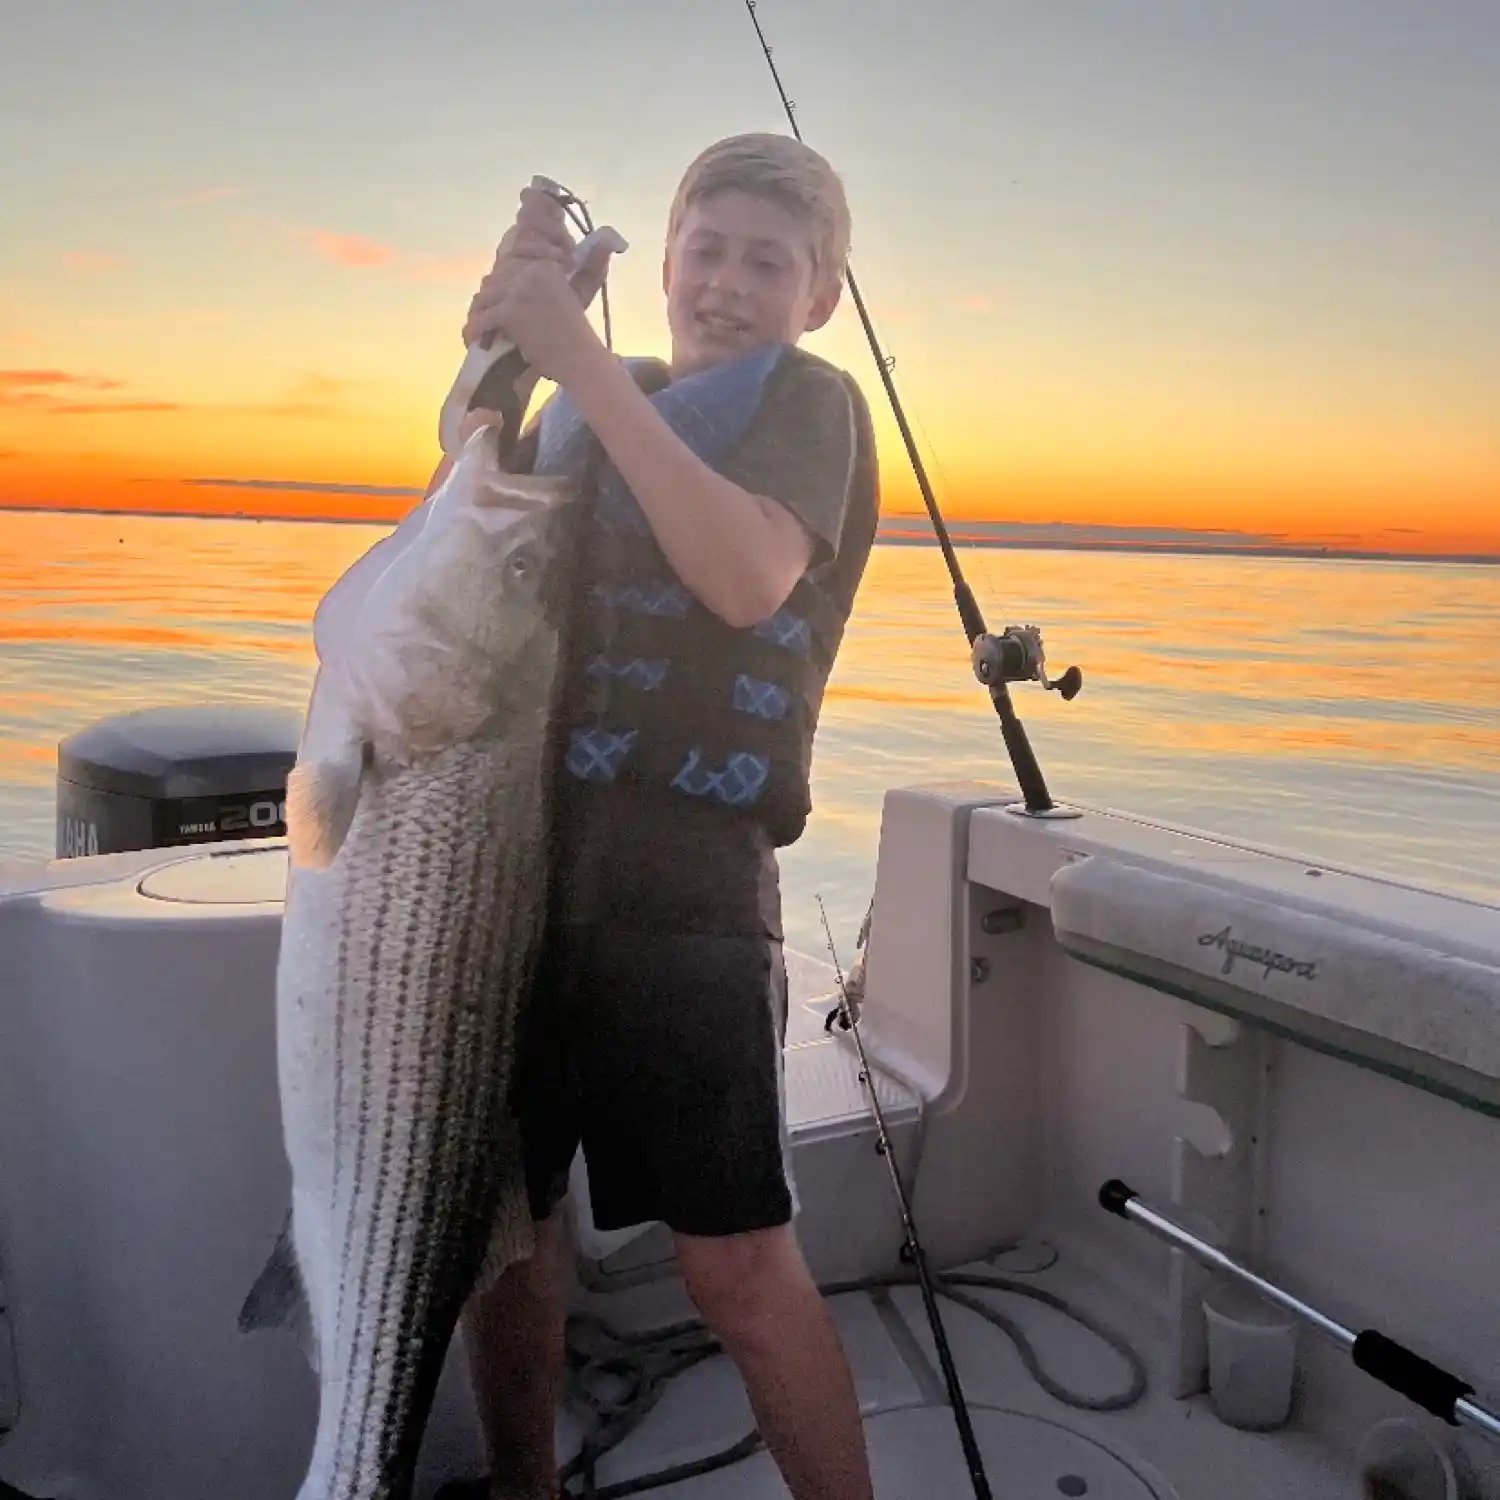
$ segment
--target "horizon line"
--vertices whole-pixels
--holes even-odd
[[[1335,560],[1412,562],[1467,566],[1500,566],[1500,552],[1425,552],[1314,543],[1227,542],[1219,543],[1189,540],[1114,540],[961,535],[963,526],[1075,526],[1081,531],[1106,527],[1104,523],[1012,523],[988,520],[946,522],[954,549],[1123,553],[1137,555],[1225,556],[1298,560]],[[0,501],[0,514],[88,515],[128,519],[223,521],[303,525],[348,525],[395,529],[400,520],[358,516],[265,514],[251,512],[34,504]],[[926,536],[882,535],[878,529],[874,544],[898,547],[937,547],[936,531]],[[882,516],[879,526],[931,520],[923,511]]]

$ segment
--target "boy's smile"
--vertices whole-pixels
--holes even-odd
[[[804,333],[824,326],[837,306],[842,286],[838,278],[820,274],[815,281],[811,231],[803,220],[773,201],[738,191],[724,191],[694,203],[685,215],[675,240],[667,246],[662,278],[673,345],[672,372],[678,378],[772,342],[795,344]]]

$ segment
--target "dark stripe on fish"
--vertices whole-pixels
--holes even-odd
[[[378,1006],[367,1002],[360,1048],[359,1111],[355,1153],[354,1180],[347,1212],[344,1253],[342,1258],[335,1342],[341,1345],[348,1307],[348,1291],[356,1228],[360,1221],[360,1198],[367,1186],[365,1169],[371,1124],[372,1066]],[[346,1368],[352,1371],[359,1368],[362,1326],[360,1316],[368,1286],[375,1235],[369,1234],[360,1260]],[[396,880],[381,880],[374,924],[370,973],[378,977],[382,970]],[[357,1382],[350,1381],[345,1386],[335,1450],[340,1456],[348,1451],[348,1430]],[[380,854],[388,868],[393,842],[388,829]],[[387,1121],[394,1101],[388,1095],[384,1102]],[[350,1473],[356,1492],[362,1476]],[[373,1193],[378,1204],[381,1185],[377,1182]],[[404,892],[407,901],[412,901],[414,893]],[[346,997],[341,993],[338,1004],[343,1007]]]
[[[398,1355],[399,1396],[388,1408],[382,1436],[380,1471],[401,1495],[414,1477],[421,1437],[455,1328],[493,1239],[503,1186],[496,1174],[497,1126],[503,1129],[513,1051],[508,1027],[531,954],[530,911],[518,878],[526,852],[536,848],[526,820],[504,816],[512,809],[495,806],[493,824],[508,828],[516,836],[493,843],[477,840],[463,886],[472,896],[452,994],[460,998],[445,1055],[457,1061],[460,1080],[445,1092],[442,1145],[434,1144],[433,1160],[458,1167],[455,1176],[435,1172],[427,1186],[421,1223],[434,1227],[410,1273],[399,1326],[427,1330],[428,1338],[408,1338]],[[536,786],[516,786],[507,780],[497,800],[532,807]]]
[[[337,1004],[334,1015],[333,1168],[330,1198],[332,1203],[337,1203],[341,1180],[343,1131],[345,1118],[344,1099],[344,1007]],[[340,922],[336,972],[337,978],[337,995],[341,997],[349,992],[349,961],[352,919],[352,902],[340,903]]]
[[[371,1335],[372,1353],[386,1343],[391,1292],[396,1276],[396,1258],[401,1252],[402,1234],[410,1215],[408,1198],[418,1156],[423,1147],[421,1117],[428,1041],[433,1022],[433,1006],[425,1003],[422,1008],[421,1037],[417,1051],[417,1076],[412,1097],[413,1116],[408,1123],[408,1143],[400,1174],[403,1186],[396,1197],[388,1241],[381,1235],[388,1225],[386,1215],[376,1215],[367,1248],[366,1265],[371,1265],[384,1257],[384,1270]],[[412,946],[403,942],[396,1005],[388,1052],[388,1098],[376,1177],[377,1193],[382,1197],[395,1173],[393,1159],[397,1099],[407,1080],[404,1072],[406,1035],[413,1005]],[[433,838],[423,838],[410,888],[417,905],[413,925],[424,925],[436,905],[438,930],[433,934],[433,959],[441,953],[440,939],[454,909],[451,900],[433,901],[433,891],[450,892],[451,870],[444,871],[444,881],[433,880]],[[379,1390],[382,1379],[395,1380],[374,1367],[370,1402],[360,1411],[352,1466],[354,1474],[364,1477],[373,1408],[392,1405],[390,1393]],[[355,1310],[363,1325],[368,1311],[363,1284]],[[443,993],[432,988],[431,962],[424,994]],[[394,1330],[400,1346],[401,1325]]]
[[[446,1057],[446,1005],[440,1006],[425,1004],[413,1095],[419,1115],[413,1127],[402,1173],[393,1244],[381,1290],[380,1315],[382,1329],[389,1326],[397,1278],[396,1248],[401,1246],[412,1212],[412,1199],[419,1159],[435,1164],[436,1127],[423,1124],[419,1116],[429,1095],[431,1063]],[[434,837],[425,842],[418,878],[423,891],[442,891],[423,993],[428,997],[453,995],[454,976],[449,962],[457,912],[468,907],[454,897],[457,889],[452,859],[435,877],[432,858],[440,840]],[[405,1294],[395,1327],[397,1339],[380,1434],[370,1432],[374,1411],[367,1411],[359,1436],[359,1458],[362,1466],[366,1445],[376,1436],[375,1473],[388,1476],[389,1449],[388,1432],[406,1426],[410,1409],[405,1368],[410,1358],[409,1345],[420,1340],[420,1325],[412,1321]],[[428,1220],[418,1217],[419,1230],[412,1252],[412,1264],[402,1288],[403,1294],[429,1252],[430,1235],[424,1232]],[[452,848],[452,841],[444,839],[441,847]]]

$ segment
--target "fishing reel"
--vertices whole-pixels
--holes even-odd
[[[1038,681],[1046,690],[1058,692],[1064,701],[1071,701],[1081,690],[1083,683],[1082,671],[1076,666],[1069,666],[1057,680],[1050,680],[1046,672],[1044,648],[1039,626],[1008,626],[999,636],[984,631],[974,638],[971,649],[971,661],[976,679],[987,687],[1014,682]]]

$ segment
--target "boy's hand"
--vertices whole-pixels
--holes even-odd
[[[504,288],[479,320],[481,327],[494,327],[519,346],[531,371],[558,384],[566,384],[572,371],[603,348],[564,269],[553,260],[539,259],[517,265]]]
[[[565,282],[572,275],[571,290],[578,307],[587,308],[606,280],[610,250],[601,245],[577,273],[573,274],[576,245],[569,232],[563,208],[551,194],[529,186],[522,190],[516,219],[499,244],[491,271],[484,277],[471,303],[462,333],[466,348],[491,333],[501,332],[521,344],[498,310],[512,299],[518,278],[540,266],[556,266]]]

